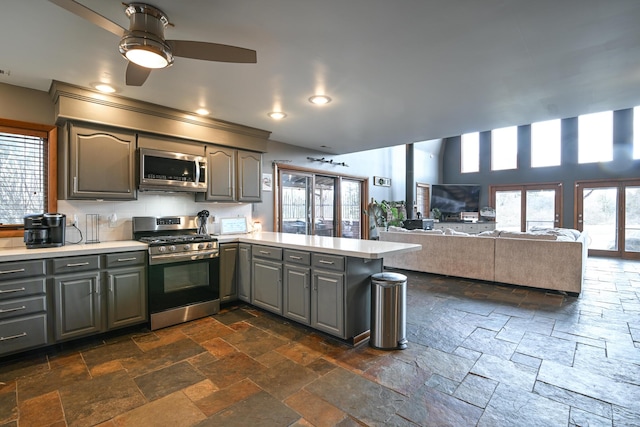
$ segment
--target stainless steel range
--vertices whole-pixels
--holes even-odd
[[[185,322],[217,313],[220,307],[219,290],[219,248],[217,239],[205,234],[197,234],[198,228],[195,217],[181,216],[172,217],[133,217],[133,238],[149,245],[148,288],[148,299],[150,315],[150,326],[153,330]]]

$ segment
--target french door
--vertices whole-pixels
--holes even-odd
[[[622,180],[620,181],[599,181],[595,182],[587,181],[576,183],[576,221],[578,229],[588,233],[590,240],[589,255],[618,257],[632,259],[640,259],[640,180]]]
[[[278,192],[277,199],[278,209],[277,222],[278,230],[285,233],[354,238],[358,239],[363,238],[363,216],[365,195],[364,190],[364,180],[349,177],[335,176],[302,170],[281,168],[277,170],[278,183]]]
[[[495,207],[497,228],[510,231],[529,231],[535,227],[548,228],[561,227],[562,187],[560,183],[542,184],[495,186],[490,186],[490,204]]]

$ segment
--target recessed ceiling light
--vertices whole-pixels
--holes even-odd
[[[209,115],[210,113],[207,109],[203,108],[200,108],[195,111],[196,113],[197,114],[203,116]]]
[[[96,90],[97,90],[104,93],[112,93],[116,92],[116,88],[106,83],[96,83],[92,85]]]
[[[325,95],[315,95],[311,97],[310,96],[309,101],[312,103],[316,105],[323,105],[327,104],[331,102],[331,98]]]
[[[269,117],[275,120],[279,120],[284,118],[288,116],[283,112],[271,112],[267,114]]]

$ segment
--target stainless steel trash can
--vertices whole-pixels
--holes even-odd
[[[406,291],[407,277],[401,274],[389,272],[382,272],[371,276],[372,293],[371,298],[371,313],[370,346],[375,348],[393,350],[407,348],[406,331]]]

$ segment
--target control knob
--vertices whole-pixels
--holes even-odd
[[[166,247],[165,246],[161,246],[158,248],[158,252],[163,253],[166,251]]]
[[[190,250],[190,246],[191,245],[187,244],[185,245],[184,245],[183,249],[185,250],[183,251],[188,251]]]
[[[174,252],[176,250],[176,246],[175,245],[172,245],[169,247],[169,251]]]

